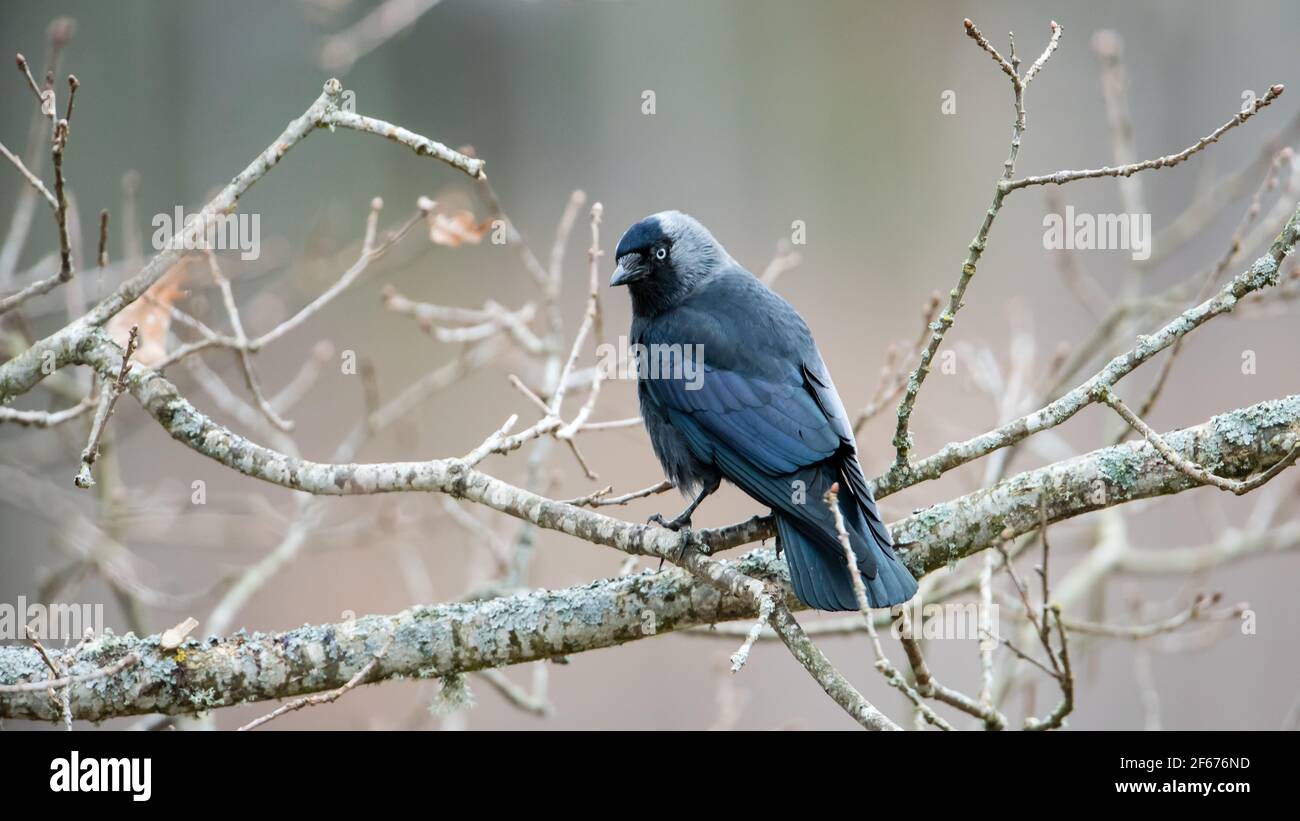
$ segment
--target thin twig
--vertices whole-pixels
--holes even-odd
[[[390,637],[386,643],[380,648],[364,666],[359,669],[347,683],[334,690],[299,698],[280,706],[275,710],[252,721],[238,728],[238,731],[248,731],[265,724],[285,714],[311,706],[333,702],[349,691],[360,685],[375,668],[388,650],[394,639]]]
[[[867,422],[897,398],[907,384],[906,361],[900,360],[898,345],[891,344],[886,351],[875,392],[866,405],[859,411],[854,420],[853,430],[857,434]],[[941,304],[941,297],[938,291],[933,291],[928,299],[921,313],[922,320],[920,334],[909,350],[907,360],[914,358],[920,354],[929,336],[932,324]]]
[[[579,507],[597,507],[623,505],[631,501],[671,490],[674,486],[672,482],[667,480],[639,490],[613,497],[607,497],[612,490],[612,485],[592,494],[567,501],[566,503]]]
[[[33,189],[42,196],[53,210],[57,211],[59,206],[57,200],[54,195],[38,177],[30,171],[20,158],[13,154],[4,144],[0,142],[0,154],[10,161]]]
[[[1207,484],[1240,496],[1259,488],[1296,462],[1300,455],[1300,443],[1295,444],[1281,460],[1256,476],[1246,480],[1227,479],[1216,475],[1192,461],[1183,457],[1167,444],[1162,437],[1133,412],[1113,391],[1106,387],[1097,388],[1098,400],[1109,406],[1127,423],[1142,435],[1153,448],[1173,466],[1198,484]]]
[[[87,489],[94,486],[95,482],[92,471],[92,466],[98,458],[101,438],[106,428],[108,420],[118,399],[127,389],[126,379],[132,367],[130,361],[139,344],[139,335],[138,326],[132,325],[129,336],[116,378],[106,382],[101,392],[87,445],[82,453],[80,469],[73,482],[78,488]]]
[[[73,676],[64,676],[60,678],[40,681],[25,682],[16,684],[0,684],[0,694],[11,694],[37,692],[48,689],[69,688],[84,683],[112,676],[127,669],[139,661],[139,656],[134,653],[130,653],[113,663],[88,674]]]
[[[1043,54],[1032,66],[1029,73],[1023,81],[1015,67],[989,43],[970,20],[964,20],[967,34],[1012,78],[1015,113],[1010,148],[1001,177],[996,185],[991,204],[975,237],[971,242],[956,285],[950,292],[949,304],[933,324],[930,338],[920,355],[918,364],[909,377],[903,397],[898,405],[896,431],[892,442],[896,451],[893,470],[906,475],[910,470],[911,435],[909,431],[909,422],[920,389],[931,370],[933,360],[964,301],[965,293],[976,272],[978,264],[986,247],[990,231],[1009,189],[1006,184],[1012,179],[1026,124],[1024,97],[1027,80],[1036,75],[1054,51],[1061,35],[1061,28],[1054,20],[1051,24],[1052,35]]]
[[[1106,177],[1127,177],[1141,171],[1175,166],[1219,140],[1224,134],[1245,122],[1261,110],[1271,104],[1284,90],[1283,84],[1275,84],[1248,109],[1238,112],[1234,117],[1206,136],[1179,152],[1143,161],[1113,167],[1109,166],[1097,169],[1079,170],[1063,170],[1048,174],[1008,180],[999,187],[1008,192],[1031,186],[1052,184],[1059,185],[1079,180]]]
[[[867,631],[875,658],[875,665],[889,684],[899,690],[914,705],[926,722],[943,730],[951,730],[952,726],[945,720],[938,716],[917,691],[904,678],[888,658],[884,651],[875,627],[870,604],[857,566],[857,562],[838,502],[838,484],[832,484],[823,497],[823,501],[832,514],[837,534],[860,613]]]

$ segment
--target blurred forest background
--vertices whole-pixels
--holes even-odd
[[[602,244],[608,255],[626,225],[666,207],[693,213],[751,270],[761,271],[797,219],[808,226],[801,262],[777,287],[807,318],[851,410],[870,398],[888,344],[916,336],[927,295],[951,288],[1003,165],[1013,113],[1008,82],[963,33],[969,15],[1000,48],[1011,29],[1029,59],[1040,51],[1053,18],[1066,29],[1061,49],[1031,90],[1020,173],[1101,166],[1113,160],[1092,34],[1106,28],[1122,35],[1138,159],[1174,152],[1208,133],[1275,82],[1300,90],[1300,7],[1288,2],[899,3],[642,0],[443,0],[402,33],[343,69],[322,68],[321,43],[373,9],[371,1],[24,3],[0,2],[0,54],[24,53],[40,66],[51,20],[65,14],[77,22],[62,65],[82,80],[66,168],[85,227],[102,207],[112,211],[111,258],[123,259],[130,231],[149,241],[153,214],[197,208],[309,105],[332,74],[356,94],[356,108],[453,146],[473,145],[515,226],[543,257],[572,189],[605,204]],[[431,682],[388,682],[280,720],[281,728],[707,728],[848,728],[854,726],[778,644],[762,643],[738,677],[724,671],[735,640],[667,635],[551,664],[548,719],[523,713],[471,678],[478,706],[449,720],[428,715]],[[261,214],[262,260],[229,270],[250,332],[271,327],[326,288],[354,258],[372,196],[385,198],[385,225],[402,218],[421,194],[488,214],[474,184],[451,169],[369,136],[343,131],[306,140],[241,201],[242,212]],[[152,632],[210,612],[219,580],[258,560],[279,541],[294,495],[229,471],[174,442],[127,397],[113,416],[122,474],[137,515],[129,542],[149,586],[185,599],[141,614]],[[462,596],[483,574],[484,552],[433,496],[332,499],[327,519],[337,534],[286,567],[237,616],[234,626],[268,631]],[[1150,658],[1164,728],[1279,728],[1298,694],[1299,553],[1262,556],[1194,579],[1112,579],[1098,605],[1115,620],[1131,620],[1135,601],[1163,602],[1214,589],[1258,613],[1258,634],[1175,646]],[[290,381],[320,339],[372,361],[383,398],[456,353],[380,306],[381,287],[443,305],[522,304],[534,288],[513,252],[495,245],[435,247],[418,231],[361,283],[257,361],[271,392]],[[1071,296],[1043,239],[1044,188],[1009,199],[947,345],[1006,358],[1014,333],[1028,331],[1042,369],[1056,350],[1086,337],[1096,320]],[[1214,414],[1297,391],[1295,311],[1248,322],[1227,316],[1191,336],[1150,423],[1159,431],[1200,423]],[[467,452],[513,411],[532,421],[530,405],[507,384],[509,357],[432,400],[359,454],[360,461],[430,458]],[[1251,163],[1300,108],[1297,90],[1181,167],[1144,174],[1146,200],[1157,232],[1210,180]],[[31,598],[68,562],[57,519],[32,507],[9,471],[0,492],[0,602]],[[1148,548],[1203,544],[1246,522],[1258,500],[1204,488],[1122,510],[1135,543]],[[1081,689],[1072,728],[1141,728],[1145,724],[1131,643],[1101,641],[1076,660]],[[663,478],[641,429],[587,433],[583,448],[601,482],[590,482],[562,448],[550,458],[554,499],[582,495],[608,483],[629,492]],[[997,411],[962,363],[955,374],[933,373],[912,416],[917,456],[995,425]],[[84,431],[0,430],[0,464],[37,477],[40,499],[94,513],[94,497],[71,486]],[[330,365],[293,414],[304,456],[324,460],[364,411],[359,380]],[[625,556],[551,532],[540,533],[531,582],[558,588],[617,574]],[[1148,290],[1189,278],[1221,257],[1249,194],[1144,278]],[[883,710],[905,716],[902,700],[875,672],[862,636],[819,641],[837,666]],[[978,487],[984,468],[977,464],[883,500],[886,521]],[[1108,409],[1089,408],[1058,431],[1070,449],[1050,459],[1027,450],[1013,471],[1110,444],[1116,423]],[[25,146],[34,103],[18,72],[0,73],[0,141]],[[563,309],[573,329],[584,307],[588,237],[584,209],[566,258]],[[930,662],[943,681],[970,689],[978,671],[975,640],[934,642]],[[892,458],[892,406],[858,436],[868,475],[884,471]],[[1060,201],[1091,213],[1122,210],[1114,179],[1061,188]],[[722,526],[762,511],[735,489],[726,489],[699,510],[696,526]],[[1134,274],[1127,251],[1081,253],[1086,270],[1113,294]],[[1096,539],[1092,515],[1053,528],[1060,573]],[[105,602],[107,625],[124,633],[129,619],[94,575],[61,594],[67,601]],[[633,383],[607,383],[595,418],[612,420],[637,414]],[[604,511],[634,521],[680,510],[675,493]],[[21,272],[58,247],[52,224],[40,218],[17,267]],[[604,291],[607,340],[625,332],[630,308],[624,293]],[[220,323],[220,296],[201,282],[181,305]],[[61,298],[49,296],[29,318],[41,336],[65,322]],[[487,472],[522,484],[526,451],[484,462]],[[8,166],[0,175],[0,227],[8,225],[21,180]],[[217,712],[216,725],[231,728],[270,708],[253,704]],[[218,351],[208,361],[230,384],[242,387],[235,357]],[[519,523],[488,511],[470,512],[509,540]],[[121,209],[126,175],[139,175],[132,225]],[[89,300],[117,285],[87,272],[81,282]],[[199,407],[222,417],[177,368],[173,375]],[[346,529],[381,510],[390,528]],[[1132,377],[1136,398],[1155,375],[1151,365]],[[206,482],[206,505],[190,504],[191,482]],[[1243,350],[1257,352],[1257,373],[1242,374]],[[642,114],[643,91],[655,92],[655,114]],[[93,259],[93,230],[85,228],[82,253]],[[955,93],[955,114],[941,111],[946,90]]]

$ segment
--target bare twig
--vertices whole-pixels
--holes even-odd
[[[1175,341],[1211,319],[1232,310],[1245,295],[1278,284],[1280,263],[1290,254],[1300,234],[1300,208],[1297,209],[1266,254],[1226,285],[1215,297],[1185,311],[1154,334],[1140,337],[1138,346],[1117,356],[1102,369],[1080,385],[1044,407],[969,440],[948,444],[936,453],[900,471],[896,465],[883,477],[875,482],[874,491],[878,497],[943,474],[949,470],[1003,448],[1017,444],[1031,435],[1064,423],[1085,407],[1100,400],[1099,388],[1108,388]]]
[[[1142,171],[1175,166],[1219,140],[1224,134],[1245,122],[1261,110],[1271,104],[1284,90],[1283,84],[1275,84],[1248,109],[1238,112],[1234,117],[1206,136],[1179,152],[1143,161],[1113,167],[1109,166],[1087,170],[1061,170],[1048,175],[1031,176],[1013,180],[1009,178],[1001,187],[1007,192],[1031,186],[1054,184],[1059,185],[1078,180],[1105,177],[1127,177]]]
[[[238,728],[239,732],[252,730],[288,713],[310,706],[333,702],[365,681],[381,660],[393,642],[390,638],[373,656],[370,661],[353,675],[349,681],[337,689],[296,699],[279,707],[275,710],[252,721]]]
[[[617,496],[610,497],[608,494],[612,492],[613,488],[609,486],[589,495],[570,500],[565,503],[580,507],[598,507],[624,505],[631,501],[671,490],[674,486],[671,481],[665,480],[653,485],[642,489]]]
[[[66,149],[69,133],[67,120],[60,120],[55,129],[52,154],[55,183],[54,193],[58,206],[56,210],[56,221],[58,228],[60,256],[61,261],[59,276],[64,283],[74,275],[68,226],[68,207],[63,169],[63,156]]]
[[[935,713],[924,701],[922,697],[903,677],[890,661],[883,649],[876,631],[870,605],[838,502],[838,485],[833,484],[823,497],[823,501],[831,512],[856,600],[875,656],[875,665],[889,684],[899,690],[914,705],[926,722],[945,731],[952,729],[951,725]]]
[[[773,627],[794,656],[823,688],[825,692],[864,728],[872,730],[901,730],[899,726],[869,703],[830,663],[805,634],[793,615],[783,603],[778,602],[774,609],[772,620]]]
[[[127,389],[126,379],[132,367],[130,360],[139,343],[138,326],[132,326],[128,340],[116,378],[105,383],[98,401],[88,443],[81,456],[81,467],[73,482],[77,487],[85,489],[92,487],[95,483],[91,467],[99,457],[100,443],[109,418],[118,399]]]
[[[789,240],[783,239],[778,242],[775,254],[760,276],[760,280],[769,287],[773,287],[778,279],[786,273],[798,267],[802,262],[802,255],[794,249]]]
[[[1048,609],[1055,625],[1059,644],[1059,651],[1052,656],[1059,659],[1060,673],[1057,678],[1062,694],[1061,700],[1045,718],[1040,720],[1032,717],[1026,719],[1024,729],[1032,731],[1041,731],[1055,729],[1061,727],[1074,708],[1074,696],[1075,680],[1070,660],[1066,630],[1061,617],[1059,605],[1053,605]]]
[[[1285,147],[1276,154],[1250,204],[1233,233],[1227,250],[1215,266],[1208,270],[1193,302],[1197,303],[1203,300],[1222,274],[1235,262],[1243,247],[1243,240],[1246,230],[1258,217],[1262,209],[1262,196],[1276,187],[1279,173],[1283,165],[1290,162],[1293,153],[1291,147]],[[1140,405],[1137,415],[1143,418],[1147,417],[1161,394],[1186,340],[1185,335],[1177,340],[1162,365],[1147,396]],[[1127,427],[1116,439],[1117,443],[1127,437],[1128,431]]]
[[[919,364],[911,373],[897,411],[897,423],[893,443],[896,450],[894,470],[901,474],[909,473],[912,438],[909,432],[909,421],[921,386],[930,372],[933,360],[963,303],[966,291],[976,272],[978,263],[986,247],[990,230],[1010,189],[1006,186],[1013,177],[1022,137],[1026,129],[1024,98],[1026,87],[1058,46],[1062,28],[1053,20],[1051,24],[1052,34],[1047,47],[1022,80],[1011,61],[1003,57],[984,37],[970,20],[965,19],[966,33],[1011,77],[1014,96],[1015,116],[1009,153],[1004,165],[1003,173],[996,186],[991,204],[975,237],[971,242],[956,285],[950,292],[949,304],[932,326],[932,333],[919,358]]]
[[[99,394],[94,394],[83,399],[75,405],[62,411],[46,412],[48,411],[19,410],[0,406],[0,423],[11,423],[26,427],[46,428],[60,425],[84,415],[89,410],[95,407],[99,400]]]
[[[47,680],[26,682],[15,684],[0,684],[0,694],[12,694],[38,692],[49,689],[68,688],[92,681],[113,676],[129,668],[140,660],[136,653],[129,653],[111,664],[90,673],[73,676],[68,676]]]
[[[356,61],[412,26],[422,16],[442,0],[385,0],[359,20],[346,29],[324,39],[320,45],[319,58],[321,67],[328,71],[343,73],[352,67]]]
[[[941,304],[941,297],[938,292],[933,291],[922,310],[922,319],[920,335],[908,351],[906,359],[900,360],[898,347],[891,344],[887,349],[876,389],[871,399],[856,415],[853,426],[856,435],[866,423],[897,398],[907,384],[906,361],[919,355],[930,334],[932,324]]]
[[[1199,484],[1207,484],[1240,496],[1250,492],[1264,485],[1293,464],[1300,458],[1300,442],[1296,443],[1284,458],[1256,476],[1246,480],[1234,480],[1220,477],[1192,461],[1183,457],[1167,444],[1162,437],[1151,428],[1108,388],[1102,386],[1098,391],[1098,399],[1113,409],[1122,419],[1136,430],[1173,466]]]
[[[29,170],[19,157],[15,155],[0,142],[0,154],[10,161],[32,188],[43,197],[53,210],[57,211],[59,207],[58,202],[54,195],[38,177]]]
[[[278,429],[285,432],[291,431],[294,427],[293,423],[280,417],[264,394],[252,362],[252,356],[247,347],[248,341],[229,281],[223,274],[212,249],[208,247],[206,254],[210,274],[220,289],[227,314],[238,345],[238,354],[246,385],[254,400],[256,406],[269,422]]]
[[[46,365],[48,355],[53,353],[57,367],[65,366],[71,358],[68,343],[101,326],[135,300],[176,264],[184,250],[216,215],[229,213],[247,190],[270,171],[289,151],[316,128],[343,127],[380,135],[407,146],[419,154],[440,160],[475,178],[483,175],[483,161],[452,150],[441,144],[390,123],[339,110],[343,88],[336,79],[325,83],[324,91],[302,115],[291,122],[272,145],[260,154],[204,207],[138,274],[122,283],[115,291],[84,316],[31,346],[24,353],[0,366],[0,401],[23,393],[51,374]],[[291,321],[275,335],[279,335],[298,324]],[[249,345],[265,344],[272,340],[264,336]]]

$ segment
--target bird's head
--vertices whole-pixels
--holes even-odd
[[[692,290],[697,284],[731,261],[726,251],[705,227],[692,217],[677,211],[665,211],[650,216],[632,225],[622,237],[615,251],[617,266],[610,281],[611,286],[628,286],[636,310],[640,313],[656,313],[669,307]]]

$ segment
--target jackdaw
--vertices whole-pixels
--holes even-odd
[[[833,517],[822,498],[832,484],[839,483],[839,504],[870,605],[877,608],[903,603],[916,593],[917,583],[893,551],[891,537],[878,512],[859,460],[849,418],[807,325],[794,308],[735,261],[700,222],[678,211],[663,211],[631,226],[618,243],[611,286],[628,286],[634,313],[629,341],[636,359],[640,407],[653,448],[668,478],[693,502],[671,522],[657,515],[650,520],[676,531],[689,526],[694,509],[726,479],[772,510],[796,595],[808,606],[823,610],[857,610],[858,604]]]

